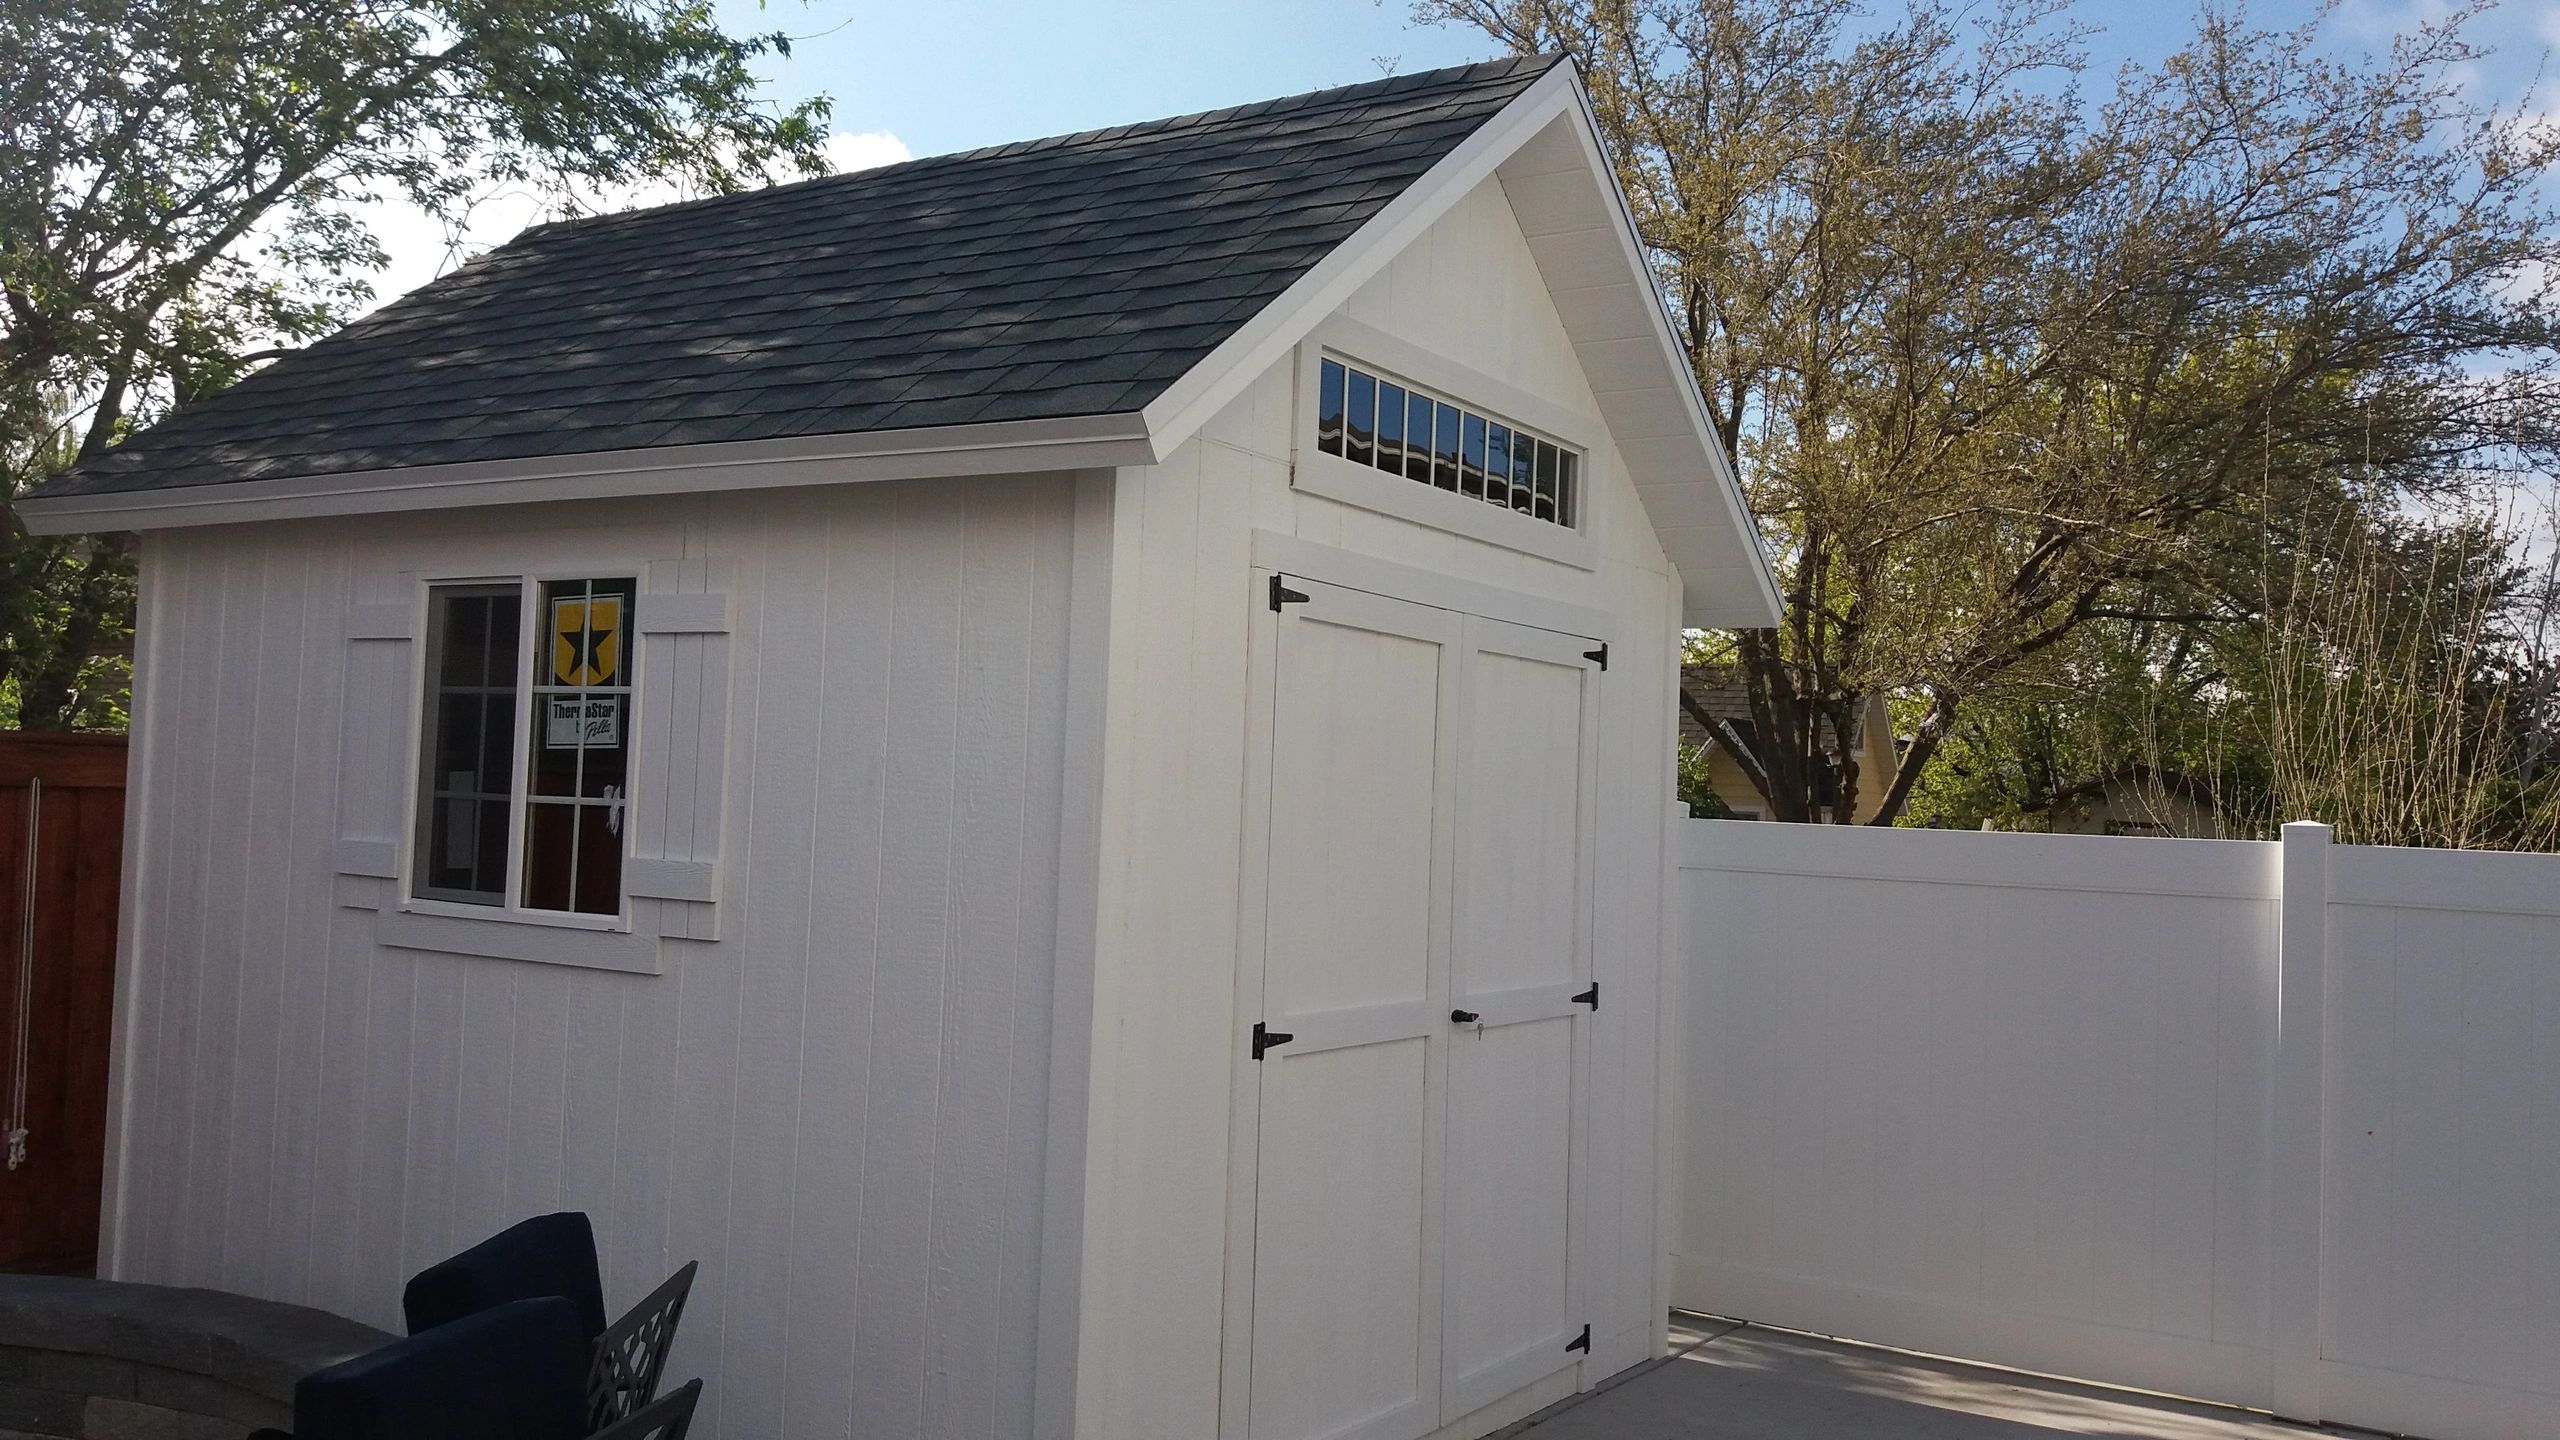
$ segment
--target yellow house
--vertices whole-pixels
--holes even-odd
[[[1772,808],[1752,776],[1763,768],[1757,756],[1760,741],[1743,680],[1732,669],[1694,664],[1684,668],[1682,677],[1681,736],[1684,745],[1705,747],[1710,787],[1738,819],[1768,819]],[[1850,747],[1857,758],[1859,779],[1850,820],[1865,824],[1876,815],[1899,756],[1884,693],[1871,691],[1860,703]],[[1836,778],[1827,771],[1823,778],[1821,820],[1830,821],[1837,798]],[[1823,747],[1827,756],[1832,751],[1828,724],[1824,725]]]

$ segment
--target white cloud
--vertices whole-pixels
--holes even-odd
[[[913,158],[911,150],[903,140],[888,131],[832,133],[823,144],[823,149],[834,168],[840,172],[858,171],[906,161]]]

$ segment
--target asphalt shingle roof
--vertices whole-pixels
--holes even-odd
[[[1422,73],[1204,114],[1004,146],[723,197],[540,227],[46,483],[42,495],[90,494],[639,448],[1119,413],[1140,409],[1558,61],[1538,56]]]

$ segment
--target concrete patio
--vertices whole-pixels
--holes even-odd
[[[2031,1440],[2056,1434],[2122,1440],[2307,1440],[2321,1436],[2366,1436],[2374,1432],[2294,1425],[2250,1412],[1970,1365],[1784,1331],[1696,1318],[1674,1328],[1674,1355],[1607,1388],[1563,1404],[1501,1434],[1533,1440]]]

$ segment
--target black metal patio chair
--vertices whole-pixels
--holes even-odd
[[[643,1406],[624,1419],[594,1436],[589,1440],[686,1440],[704,1382],[695,1379]]]
[[[510,1302],[400,1340],[306,1376],[295,1386],[293,1432],[257,1431],[249,1440],[529,1440],[578,1440],[585,1436],[584,1385],[590,1347],[573,1304],[558,1296]],[[681,1426],[665,1438],[682,1436]]]
[[[588,1431],[602,1431],[633,1416],[653,1401],[698,1265],[688,1262],[625,1314],[608,1325],[592,1225],[583,1212],[561,1212],[525,1220],[412,1277],[403,1294],[403,1309],[412,1336],[507,1302],[537,1296],[558,1296],[572,1302],[591,1347],[584,1389]]]

